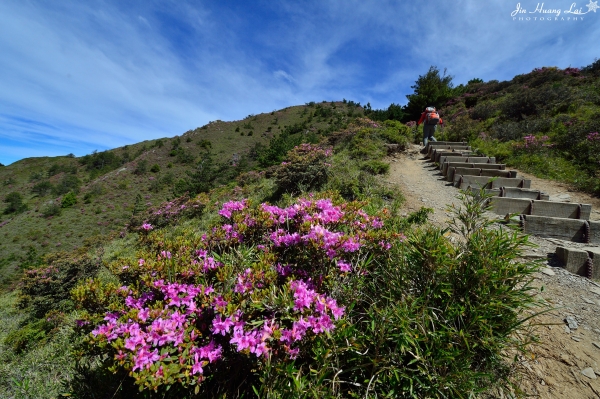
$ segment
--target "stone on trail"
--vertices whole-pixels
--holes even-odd
[[[541,271],[542,273],[550,276],[554,276],[555,274],[555,272],[549,268],[545,267],[541,269]]]
[[[589,367],[582,370],[581,369],[581,374],[582,374],[587,377],[595,380],[597,377],[594,371],[591,367]]]
[[[566,202],[570,202],[571,198],[572,197],[568,194],[560,194],[562,195],[552,196],[552,200],[557,201]]]
[[[578,324],[576,320],[571,316],[567,316],[565,319],[565,321],[567,324],[569,328],[569,329],[574,330],[578,328]]]

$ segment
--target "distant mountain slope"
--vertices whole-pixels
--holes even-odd
[[[268,147],[270,141],[284,132],[292,135],[322,135],[364,111],[355,102],[314,102],[257,115],[250,115],[243,120],[230,122],[216,121],[174,137],[151,140],[77,158],[72,156],[28,158],[0,168],[0,286],[8,283],[19,267],[29,267],[38,263],[41,255],[56,251],[69,251],[122,231],[134,213],[139,213],[174,197],[186,188],[185,181],[209,152],[214,162],[226,170],[229,166],[237,168],[221,174],[215,183],[224,183],[239,172],[257,167],[260,152]]]

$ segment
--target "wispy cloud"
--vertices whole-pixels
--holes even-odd
[[[310,101],[350,99],[384,109],[392,102],[403,104],[413,82],[432,65],[447,69],[459,84],[474,78],[505,80],[543,65],[580,66],[591,63],[597,55],[595,38],[600,37],[600,14],[589,13],[585,21],[513,21],[509,14],[517,5],[501,0],[475,2],[470,0],[417,2],[370,1],[244,2],[212,2],[170,1],[157,3],[104,0],[54,2],[6,0],[0,3],[0,162],[6,164],[27,156],[75,154],[79,156],[96,149],[101,150],[158,137],[173,136],[216,119],[228,120]],[[554,0],[556,7],[568,8],[572,1]],[[534,9],[537,3],[520,2],[523,7]]]

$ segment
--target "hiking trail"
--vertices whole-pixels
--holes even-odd
[[[582,248],[586,247],[600,248],[599,244],[585,244],[554,238],[545,238],[531,235],[529,240],[537,246],[526,249],[524,257],[539,260],[543,266],[534,276],[537,296],[545,301],[554,310],[534,318],[539,342],[532,346],[528,357],[519,356],[518,366],[520,379],[517,383],[527,394],[544,399],[575,399],[600,398],[600,286],[599,282],[571,273],[562,267],[555,254],[557,247]],[[451,217],[446,209],[449,204],[460,202],[456,199],[459,190],[450,183],[431,160],[419,152],[420,146],[410,144],[407,151],[390,155],[387,160],[390,164],[390,172],[385,178],[386,183],[400,188],[406,200],[401,211],[404,215],[424,207],[432,208],[434,212],[430,216],[430,222],[443,227]],[[550,201],[567,202],[592,205],[589,221],[600,221],[600,200],[584,193],[572,191],[564,184],[539,178],[517,171],[518,177],[531,180],[531,187],[548,194]]]

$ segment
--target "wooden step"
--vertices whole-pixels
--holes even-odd
[[[442,174],[448,178],[448,181],[453,181],[454,168],[458,167],[488,169],[505,170],[505,164],[499,164],[477,163],[479,164],[464,162],[447,162],[443,164]]]
[[[462,156],[471,154],[471,146],[460,146],[450,147],[442,146],[440,147],[436,147],[430,151],[428,155],[430,160],[437,161],[443,153],[449,155],[457,153],[461,153]]]
[[[472,156],[473,154],[469,147],[468,149],[454,149],[450,150],[446,149],[434,149],[429,158],[431,160],[435,162],[439,162],[440,158],[445,155],[448,156]]]
[[[506,178],[500,177],[492,178],[484,176],[477,176],[461,175],[455,174],[454,179],[454,186],[463,189],[467,189],[469,186],[475,188],[494,188],[507,187],[530,188],[531,180],[518,178]]]
[[[533,199],[540,200],[549,200],[549,195],[538,190],[521,188],[509,187],[500,187],[501,192],[500,197],[516,198]]]
[[[516,171],[503,170],[493,169],[485,169],[474,167],[467,167],[469,168],[461,167],[456,167],[455,170],[455,174],[477,176],[499,177],[516,178]]]
[[[563,264],[565,269],[572,273],[594,279],[600,279],[600,248],[587,248],[579,249],[563,247],[557,247],[555,252],[558,258]]]
[[[593,244],[600,245],[600,221],[593,221],[589,220],[587,221],[589,228],[589,232],[587,241],[588,243]]]
[[[587,242],[587,238],[586,229],[587,221],[579,219],[558,218],[532,215],[522,215],[522,228],[524,233],[544,237],[548,237],[577,242]]]
[[[440,170],[444,170],[444,164],[453,162],[470,163],[496,164],[495,157],[490,157],[468,156],[447,156],[445,155],[440,157],[439,162]]]
[[[466,142],[460,142],[440,141],[428,141],[427,145],[425,149],[427,155],[430,155],[431,151],[436,147],[441,146],[455,146],[453,145],[460,146],[466,146],[469,144]]]
[[[539,200],[533,200],[517,198],[501,197],[493,197],[491,202],[494,212],[500,215],[513,214],[519,214],[541,216],[563,218],[588,220],[591,213],[591,205]]]
[[[533,199],[538,200],[549,200],[549,195],[538,190],[510,187],[502,187],[498,188],[490,189],[485,189],[486,193],[493,196],[498,197],[519,198],[531,200]],[[467,188],[473,192],[478,192],[480,189],[473,187]]]

